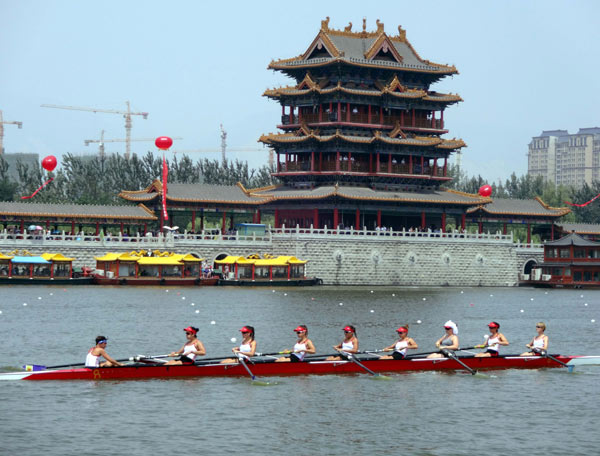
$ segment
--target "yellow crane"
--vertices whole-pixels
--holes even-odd
[[[104,160],[105,154],[105,149],[104,145],[105,143],[141,141],[146,142],[154,142],[156,138],[152,138],[116,139],[105,139],[104,136],[105,131],[101,130],[100,139],[88,139],[84,140],[85,147],[90,145],[88,144],[95,143],[99,143],[99,157]],[[172,137],[173,140],[178,140],[183,139],[182,137]]]
[[[130,102],[126,101],[127,111],[108,109],[101,109],[85,107],[66,106],[49,104],[42,104],[41,107],[62,109],[84,111],[99,113],[106,113],[123,115],[125,120],[126,140],[125,138],[126,148],[125,158],[129,159],[131,151],[131,136],[132,120],[131,116],[140,115],[146,120],[148,116],[148,112],[132,112],[130,108]]]
[[[4,128],[4,124],[10,124],[17,125],[20,130],[22,127],[22,122],[18,121],[4,121],[3,119],[2,112],[0,109],[0,156],[4,151],[3,146]]]

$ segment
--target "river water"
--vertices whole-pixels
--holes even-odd
[[[248,377],[99,382],[0,382],[0,454],[51,455],[155,455],[182,452],[197,454],[251,453],[257,455],[342,455],[385,454],[438,455],[509,454],[582,455],[599,454],[598,409],[600,405],[600,366],[582,366],[571,375],[563,369],[498,371],[486,379],[462,373],[408,373],[391,375],[392,381],[376,381],[367,375],[278,377],[274,386],[255,387]],[[255,325],[259,351],[268,352],[291,347],[296,339],[292,328],[305,323],[319,353],[327,353],[342,339],[342,326],[355,324],[362,349],[376,349],[393,343],[398,324],[410,323],[410,334],[425,352],[433,349],[433,342],[443,334],[442,324],[449,318],[458,323],[463,347],[482,342],[490,320],[497,320],[511,344],[503,353],[521,353],[533,335],[536,321],[547,323],[552,353],[600,355],[600,291],[499,288],[375,288],[325,287],[276,289],[216,288],[165,288],[4,286],[0,291],[0,370],[12,369],[25,363],[58,364],[83,359],[98,333],[109,337],[108,352],[117,359],[139,354],[160,354],[179,349],[185,341],[182,329],[190,324],[200,328],[199,336],[211,357],[229,354],[243,324]]]

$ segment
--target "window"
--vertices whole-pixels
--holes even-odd
[[[574,271],[573,274],[573,281],[578,282],[582,281],[582,272],[580,271]]]
[[[585,250],[581,248],[576,248],[574,251],[574,258],[584,258],[585,256]]]
[[[568,248],[563,248],[559,250],[560,258],[569,258],[570,256],[570,249]]]

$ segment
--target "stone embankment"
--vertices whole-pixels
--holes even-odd
[[[295,256],[309,261],[307,265],[307,275],[321,278],[325,284],[334,285],[457,286],[513,286],[517,284],[519,274],[523,272],[526,264],[543,261],[543,248],[539,245],[521,245],[514,243],[511,235],[417,232],[293,229],[273,229],[264,236],[221,235],[209,233],[174,235],[163,237],[124,237],[102,238],[91,236],[41,236],[18,239],[0,232],[0,252],[7,253],[16,250],[27,251],[35,255],[46,252],[59,253],[76,258],[75,267],[95,266],[94,256],[101,256],[108,252],[129,252],[133,250],[156,250],[195,254],[210,261],[221,255],[248,255],[252,253]]]

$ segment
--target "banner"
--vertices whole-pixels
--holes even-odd
[[[166,201],[167,191],[167,185],[168,169],[164,152],[163,153],[163,157],[162,180],[162,202],[163,216],[164,220],[168,220],[167,205]]]

